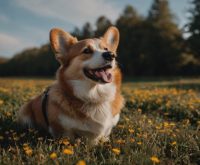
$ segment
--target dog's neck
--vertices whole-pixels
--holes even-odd
[[[116,91],[116,87],[114,83],[104,84],[95,84],[86,80],[68,80],[68,82],[70,85],[72,87],[74,96],[75,96],[79,99],[86,103],[90,103],[99,104],[106,102],[110,102],[110,101],[114,100],[115,93]]]

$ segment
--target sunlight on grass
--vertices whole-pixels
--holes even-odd
[[[113,130],[110,142],[102,143],[94,147],[88,146],[82,141],[78,141],[74,144],[70,144],[70,140],[66,138],[60,139],[53,139],[41,131],[33,129],[24,130],[17,125],[16,120],[16,114],[22,104],[34,96],[42,92],[48,85],[52,83],[52,80],[44,80],[40,79],[36,80],[16,79],[0,79],[0,153],[0,164],[16,164],[41,162],[39,164],[76,164],[80,165],[93,164],[173,164],[198,164],[200,161],[200,100],[200,80],[195,80],[195,82],[188,80],[168,82],[128,83],[123,84],[123,93],[126,99],[126,105],[122,112],[119,124]]]

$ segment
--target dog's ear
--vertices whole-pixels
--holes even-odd
[[[69,33],[63,31],[63,30],[56,28],[55,28],[50,31],[50,43],[53,50],[56,56],[56,59],[60,62],[62,63],[65,58],[65,57],[69,51],[70,47],[77,42],[77,39],[69,34]]]
[[[103,41],[108,45],[109,49],[115,52],[117,49],[119,42],[119,32],[117,28],[113,26],[112,26],[109,28],[108,29],[103,36]]]

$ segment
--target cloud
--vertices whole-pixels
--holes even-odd
[[[0,14],[0,22],[8,23],[10,20],[6,15],[2,14]]]
[[[45,1],[37,0],[30,1],[26,0],[15,0],[16,5],[25,9],[37,15],[54,19],[69,23],[75,26],[80,26],[87,21],[89,21],[94,22],[98,16],[102,15],[106,15],[109,19],[114,20],[118,17],[119,11],[118,7],[113,3],[111,3],[106,0],[58,0],[60,1],[52,0]]]
[[[0,33],[0,55],[7,56],[7,57],[13,55],[13,54],[11,53],[20,51],[26,47],[29,47],[34,45],[34,44],[29,42],[23,41],[23,40],[8,34],[4,33]]]

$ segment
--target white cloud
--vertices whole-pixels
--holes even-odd
[[[109,19],[114,20],[118,17],[119,11],[118,7],[112,3],[111,3],[106,0],[58,0],[60,1],[52,0],[47,0],[49,1],[41,0],[35,0],[31,1],[27,0],[15,0],[16,4],[18,6],[28,10],[37,15],[46,17],[60,20],[61,21],[71,23],[71,24],[76,26],[80,26],[87,21],[94,23],[94,22],[98,16],[102,15],[106,15]]]
[[[23,49],[27,47],[33,46],[34,44],[29,42],[23,41],[23,40],[8,34],[4,33],[0,33],[0,55],[6,56],[9,57],[7,56],[12,56],[13,54],[11,53],[21,51]]]

